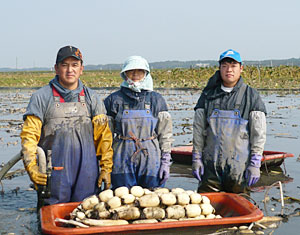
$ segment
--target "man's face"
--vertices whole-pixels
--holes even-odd
[[[221,61],[220,68],[221,77],[223,81],[223,85],[226,87],[234,87],[238,81],[240,77],[242,70],[243,70],[243,66],[239,63],[235,61],[229,62],[224,62],[226,61],[222,62]]]
[[[70,90],[75,90],[78,86],[78,82],[79,78],[82,74],[84,66],[82,65],[81,61],[73,57],[68,57],[61,62],[57,65],[55,65],[56,75],[58,75],[59,79],[59,83],[64,87]]]

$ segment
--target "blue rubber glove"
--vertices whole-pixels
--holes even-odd
[[[246,180],[248,184],[248,186],[251,186],[258,182],[258,181],[260,177],[260,172],[261,162],[262,156],[258,154],[252,154],[251,157],[249,165],[246,170],[245,175]]]
[[[159,172],[160,184],[163,185],[167,180],[170,176],[170,167],[172,163],[171,160],[171,154],[167,152],[163,152],[162,155],[161,159],[161,163]]]
[[[200,181],[201,181],[201,176],[199,176],[204,174],[204,166],[202,160],[202,154],[200,153],[194,153],[193,151],[192,156],[192,173],[194,177]]]

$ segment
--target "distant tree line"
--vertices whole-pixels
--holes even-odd
[[[186,68],[209,67],[218,66],[218,61],[212,60],[198,60],[194,61],[168,61],[156,62],[150,63],[150,69],[165,69]],[[289,66],[300,66],[300,58],[292,58],[290,59],[285,59],[254,61],[244,61],[244,65],[249,66],[262,67],[266,67]],[[100,64],[98,65],[85,65],[85,70],[121,70],[122,64]],[[33,68],[18,69],[14,68],[0,68],[0,72],[28,71],[52,71],[54,68],[40,67],[35,67]]]

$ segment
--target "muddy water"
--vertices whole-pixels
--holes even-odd
[[[271,199],[265,206],[262,201],[266,192],[266,185],[270,185],[280,179],[283,183],[284,195],[300,199],[300,161],[296,161],[300,153],[300,95],[288,93],[272,93],[261,93],[268,111],[267,122],[268,126],[266,150],[281,151],[293,153],[296,157],[287,159],[281,167],[269,170],[268,174],[264,171],[263,176],[256,186],[250,196],[254,200],[265,215],[276,215],[281,213],[281,205],[276,199],[280,199],[279,190],[276,186],[268,190],[268,195]],[[20,174],[12,179],[5,179],[0,186],[1,193],[0,200],[0,233],[3,234],[13,233],[18,234],[39,234],[39,224],[36,213],[34,209],[36,205],[36,193],[30,187],[30,182],[27,175]],[[19,90],[12,89],[8,90],[0,90],[0,164],[5,163],[20,151],[20,140],[19,136],[22,117],[33,90]],[[200,94],[200,91],[190,90],[159,90],[166,99],[173,118],[174,128],[174,145],[189,144],[192,139],[193,108]],[[300,208],[300,203],[292,201],[286,202],[282,213],[290,217],[284,222],[282,222],[275,228],[265,230],[265,234],[298,234],[300,220],[299,216],[289,216],[295,211]],[[197,181],[191,175],[191,166],[176,164],[174,163],[171,168],[171,177],[165,186],[170,188],[177,187],[188,189],[196,190],[197,186]],[[216,231],[216,227],[212,230],[197,228],[189,230],[177,230],[165,231],[165,233],[172,234],[205,234]],[[103,97],[107,96],[113,90],[97,90]],[[20,162],[14,166],[12,170],[22,169],[24,165]]]

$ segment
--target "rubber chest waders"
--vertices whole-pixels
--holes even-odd
[[[80,201],[96,192],[99,172],[98,162],[96,156],[93,138],[93,129],[90,115],[86,106],[84,91],[83,89],[79,95],[78,102],[65,102],[53,86],[52,90],[54,98],[54,102],[46,114],[41,139],[39,143],[46,153],[51,149],[52,155],[52,165],[53,167],[51,179],[51,195],[50,199],[45,200],[46,204],[54,204],[63,202]],[[63,169],[61,170],[54,170],[56,169]]]
[[[212,187],[216,186],[216,189],[226,190],[226,187],[236,187],[233,185],[241,185],[243,181],[243,175],[249,158],[250,150],[248,126],[248,121],[242,118],[239,108],[247,86],[244,83],[237,93],[237,99],[234,110],[220,110],[220,99],[218,99],[214,102],[210,117],[208,119],[208,123],[206,143],[203,153],[203,157],[205,168],[203,180],[198,186],[205,187],[205,184],[212,184]]]
[[[114,140],[113,148],[114,152],[114,162],[112,174],[112,183],[114,189],[120,186],[125,186],[130,187],[135,185],[139,185],[143,187],[159,187],[159,178],[158,173],[159,173],[161,153],[155,131],[158,119],[153,116],[150,107],[150,94],[147,94],[145,103],[144,110],[134,110],[130,109],[129,104],[125,103],[121,107],[115,119],[117,128],[115,129],[120,131]]]

